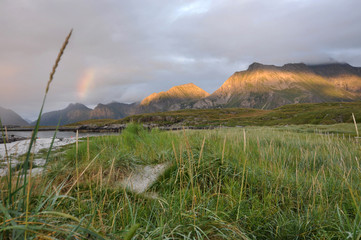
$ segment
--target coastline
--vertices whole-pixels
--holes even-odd
[[[66,131],[71,131],[75,132],[77,131],[83,133],[92,132],[96,133],[107,132],[120,132],[126,128],[127,124],[112,124],[99,126],[94,124],[90,124],[86,125],[81,125],[73,127],[59,127],[58,129],[55,127],[42,127],[37,130],[40,131],[53,131],[58,130],[59,132]],[[178,125],[160,126],[157,124],[142,124],[143,127],[147,129],[151,129],[156,128],[160,130],[170,131],[186,129],[193,129],[197,130],[206,129],[213,129],[218,127],[220,126],[213,126],[211,125],[202,127],[200,126],[186,126]],[[6,130],[15,132],[18,131],[33,131],[34,129],[33,128],[25,127],[16,127],[12,128],[9,128]]]
[[[6,146],[8,156],[12,155],[16,157],[24,154],[28,151],[30,140],[31,139],[25,139],[27,140],[22,140],[10,143],[7,143]],[[47,149],[51,146],[52,138],[40,138],[42,139],[37,139],[34,144],[32,150],[32,152],[36,154],[37,153],[41,150],[43,149]],[[66,138],[62,139],[56,138],[54,141],[53,145],[53,149],[70,144],[76,142],[76,138]],[[4,158],[6,157],[5,148],[5,144],[0,144],[0,159]]]

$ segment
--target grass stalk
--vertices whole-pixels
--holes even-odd
[[[355,128],[356,133],[357,137],[358,138],[359,138],[359,134],[357,125],[356,120],[354,114],[355,113],[352,113],[352,117]]]
[[[239,219],[240,210],[241,204],[243,193],[245,183],[244,179],[245,181],[245,174],[246,170],[247,158],[245,157],[244,159],[242,175],[241,186],[239,197],[238,204],[237,215],[236,219]]]
[[[79,180],[78,182],[79,176],[79,168],[78,157],[79,151],[78,153],[79,149],[79,133],[77,129],[76,134],[76,147],[75,160],[76,176],[77,190],[77,194],[78,210],[80,214],[80,201],[79,184]]]

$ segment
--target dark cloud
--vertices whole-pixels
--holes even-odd
[[[163,91],[175,85],[192,82],[210,92],[214,91],[235,71],[244,69],[254,61],[278,65],[290,62],[300,62],[313,63],[329,61],[348,62],[353,65],[361,66],[361,32],[360,28],[361,16],[361,0],[338,1],[288,0],[244,0],[240,1],[226,0],[219,1],[203,0],[194,1],[188,0],[142,0],[123,1],[113,0],[97,1],[93,0],[61,1],[37,0],[30,1],[24,0],[15,1],[5,0],[0,3],[0,80],[1,84],[0,93],[1,106],[11,108],[28,118],[34,118],[40,106],[49,72],[63,40],[70,29],[74,27],[74,33],[57,72],[46,105],[46,110],[52,110],[64,107],[71,102],[80,102],[92,106],[100,102],[105,103],[115,100],[125,102],[139,101],[150,93]],[[82,80],[88,80],[88,84],[81,85]]]

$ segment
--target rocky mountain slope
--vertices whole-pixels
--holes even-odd
[[[158,93],[154,93],[142,100],[136,111],[138,113],[158,112],[174,110],[178,110],[184,108],[186,108],[189,104],[194,103],[198,100],[202,99],[210,95],[210,94],[205,91],[194,84],[190,83],[173,87],[167,91]]]
[[[28,126],[29,124],[19,115],[13,111],[12,110],[1,107],[0,108],[0,118],[3,125],[9,125],[24,126]]]
[[[182,109],[184,105],[188,105],[208,96],[210,94],[193,84],[191,83],[173,87],[167,91],[158,93],[154,93],[147,97],[140,103],[135,103],[129,104],[114,102],[107,104],[99,104],[93,109],[88,108],[84,105],[78,103],[76,104],[71,104],[63,110],[50,112],[43,114],[41,121],[42,126],[56,126],[61,116],[61,120],[60,124],[63,125],[90,119],[119,119],[130,115],[144,113],[165,111]],[[32,123],[34,126],[35,122]]]
[[[89,119],[91,111],[93,111],[91,109],[82,104],[77,103],[75,104],[71,104],[66,107],[66,108],[61,110],[44,113],[42,116],[40,123],[41,126],[56,126],[60,119],[60,125],[62,125],[69,124],[74,122],[81,121]],[[33,125],[37,124],[35,120],[32,124]]]
[[[234,73],[221,87],[208,97],[199,101],[192,106],[194,108],[236,107],[271,109],[287,104],[302,103],[343,102],[349,102],[361,99],[361,70],[346,64],[325,64],[321,65],[289,64],[280,67],[272,65],[265,65],[257,63],[252,63],[247,70]]]
[[[90,113],[89,119],[119,119],[124,117],[130,115],[134,114],[135,108],[138,105],[135,103],[129,104],[114,102],[107,104],[98,104]]]
[[[115,102],[107,104],[99,104],[93,109],[91,109],[82,104],[77,103],[71,104],[64,109],[45,113],[42,116],[40,124],[42,126],[56,126],[60,119],[60,125],[64,125],[69,124],[80,121],[91,119],[119,119],[124,117],[130,115],[134,114],[135,108],[137,105],[136,103],[130,104],[121,103]],[[31,124],[35,125],[36,121]]]

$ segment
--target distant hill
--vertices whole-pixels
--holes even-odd
[[[0,107],[0,118],[2,122],[3,125],[9,125],[24,126],[28,126],[29,124],[19,115],[13,111],[12,110]]]
[[[90,113],[90,118],[88,119],[119,119],[130,115],[133,114],[134,110],[137,105],[136,103],[129,104],[114,102],[107,104],[98,104]]]
[[[105,119],[109,118],[114,119],[119,119],[129,115],[134,111],[135,104],[127,104],[114,102],[107,104],[99,104],[93,109],[91,109],[82,104],[77,103],[68,105],[65,109],[44,113],[41,118],[40,125],[43,126],[56,126],[60,119],[60,125],[64,125],[69,124],[80,121],[91,119]],[[32,124],[33,125],[37,124],[35,120]]]
[[[40,125],[43,126],[56,126],[60,119],[60,125],[70,124],[71,123],[75,122],[89,119],[90,115],[91,109],[82,104],[77,103],[75,104],[71,104],[66,107],[66,108],[61,110],[44,113],[41,118]],[[33,125],[37,124],[35,120],[32,124]]]

